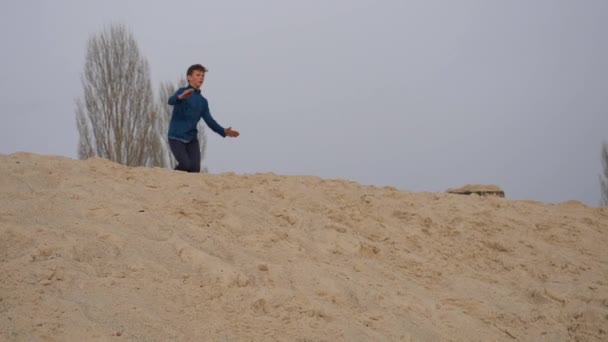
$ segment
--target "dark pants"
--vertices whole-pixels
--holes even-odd
[[[195,137],[193,140],[187,143],[177,140],[169,139],[170,148],[178,164],[175,168],[175,170],[190,172],[200,172],[200,149],[199,142]]]

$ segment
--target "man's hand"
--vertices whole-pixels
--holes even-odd
[[[193,89],[191,88],[188,89],[183,92],[183,93],[178,96],[178,99],[181,100],[188,98],[193,92]]]
[[[233,137],[237,137],[241,134],[238,131],[234,130],[233,131],[231,127],[229,127],[225,129],[225,132],[226,136]]]

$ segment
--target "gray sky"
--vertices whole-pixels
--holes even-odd
[[[223,139],[209,131],[206,164],[213,173],[232,171],[239,173],[269,172],[348,179],[379,186],[390,185],[408,191],[440,191],[470,183],[487,183],[501,185],[509,198],[538,200],[553,203],[574,199],[596,206],[599,202],[600,147],[608,136],[608,0],[503,1],[474,0],[366,1],[151,1],[1,1],[0,6],[0,38],[3,46],[0,67],[0,154],[21,151],[76,157],[78,135],[75,124],[74,101],[82,93],[80,80],[88,37],[114,22],[125,23],[133,33],[150,64],[155,89],[164,80],[176,81],[191,63],[200,63],[210,68],[203,91],[218,123],[242,131],[239,139]]]

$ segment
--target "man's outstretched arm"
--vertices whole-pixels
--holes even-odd
[[[179,101],[187,98],[188,97],[193,93],[193,89],[189,89],[181,88],[177,90],[175,94],[169,97],[168,102],[169,105],[176,105]]]
[[[225,128],[218,124],[211,115],[208,106],[203,112],[201,116],[207,125],[211,129],[218,134],[223,137],[229,136],[230,137],[238,137],[240,133],[232,129],[231,127]]]

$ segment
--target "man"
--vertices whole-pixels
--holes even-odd
[[[200,172],[200,149],[197,137],[198,132],[197,125],[202,117],[208,127],[218,134],[223,137],[238,137],[240,133],[230,127],[224,128],[215,121],[211,115],[209,109],[208,102],[201,94],[201,89],[207,69],[199,63],[188,67],[187,74],[188,86],[178,89],[175,94],[168,98],[168,104],[174,106],[171,120],[169,126],[168,135],[170,148],[174,156],[178,163],[175,169],[188,172]]]

